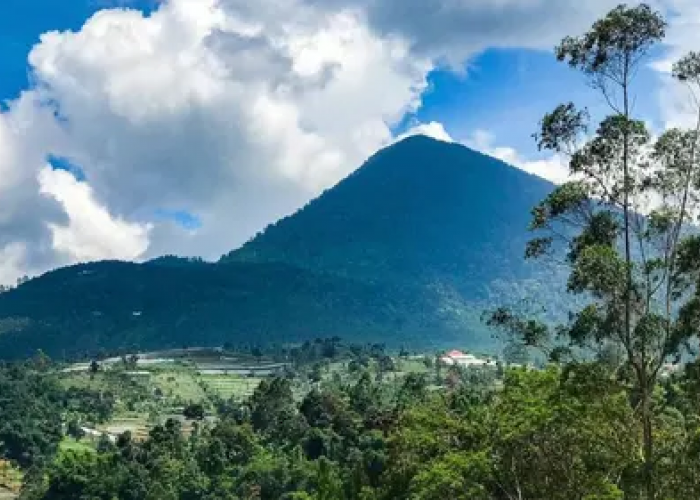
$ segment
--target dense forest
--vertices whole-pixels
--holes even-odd
[[[472,336],[474,347],[486,348],[494,343],[479,322],[479,313],[470,311],[457,317],[442,309],[449,305],[460,311],[467,309],[460,295],[434,297],[418,286],[377,283],[317,273],[280,263],[244,263],[216,264],[173,258],[164,258],[146,263],[100,262],[63,268],[31,281],[0,298],[0,315],[5,316],[0,334],[0,358],[25,358],[40,349],[54,358],[79,359],[144,350],[197,345],[248,344],[266,344],[294,342],[335,335],[359,341],[378,339],[398,347],[405,344],[427,348],[452,343],[470,335],[469,324],[479,328]]]
[[[56,373],[44,358],[0,369],[0,385],[3,389],[0,452],[25,473],[20,499],[66,500],[261,499],[477,499],[604,499],[643,498],[645,464],[640,450],[641,426],[630,400],[628,385],[610,376],[615,367],[607,361],[536,370],[439,369],[426,357],[430,372],[405,376],[398,386],[391,386],[363,365],[361,349],[351,378],[329,377],[302,396],[295,392],[299,378],[313,377],[316,363],[301,363],[293,373],[264,380],[249,398],[217,401],[216,420],[205,420],[203,410],[185,409],[192,430],[184,434],[181,420],[172,419],[153,427],[144,439],[126,432],[115,440],[99,439],[93,447],[64,447],[59,414],[71,419],[65,432],[71,437],[82,431],[71,421],[97,421],[108,417],[118,399],[130,398],[127,386],[107,394],[62,389]],[[654,481],[660,498],[694,500],[700,493],[699,367],[693,363],[683,372],[661,380],[654,400],[656,444]]]

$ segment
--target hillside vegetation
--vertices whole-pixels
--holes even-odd
[[[0,301],[0,314],[6,317],[5,330],[0,336],[0,357],[25,357],[40,349],[53,357],[71,358],[128,351],[192,345],[251,344],[281,343],[314,338],[324,331],[352,338],[391,337],[397,342],[429,342],[428,333],[444,330],[437,304],[409,289],[369,283],[340,277],[316,274],[283,264],[238,264],[222,265],[184,262],[175,266],[153,261],[142,265],[120,262],[102,262],[65,268],[48,274],[4,295]]]
[[[527,264],[523,256],[529,208],[553,189],[549,183],[468,148],[419,136],[411,137],[376,154],[356,172],[293,215],[282,220],[216,263],[166,257],[142,264],[118,262],[97,262],[56,270],[0,295],[0,357],[29,356],[38,349],[63,359],[127,350],[201,345],[282,343],[335,335],[351,341],[381,340],[391,346],[436,347],[458,342],[480,350],[497,350],[492,334],[479,320],[485,305],[537,296],[551,306],[562,302],[563,273],[554,284],[549,266]]]

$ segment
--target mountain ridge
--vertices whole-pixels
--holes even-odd
[[[58,357],[86,357],[100,349],[110,351],[235,343],[268,343],[302,341],[318,337],[339,336],[349,341],[382,341],[392,346],[437,347],[456,344],[481,349],[496,350],[497,344],[478,318],[484,307],[542,291],[543,278],[552,278],[550,270],[523,260],[530,209],[553,189],[553,184],[463,146],[419,136],[409,137],[374,154],[355,172],[288,217],[273,224],[216,263],[167,256],[140,264],[105,261],[56,269],[0,296],[0,357],[27,356],[36,348]],[[554,286],[546,285],[547,294],[554,300]]]

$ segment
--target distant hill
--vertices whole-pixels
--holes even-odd
[[[375,154],[360,169],[295,214],[278,222],[216,263],[166,257],[143,264],[100,262],[57,269],[0,296],[0,357],[27,356],[39,348],[53,356],[74,357],[123,349],[151,349],[189,345],[217,345],[225,342],[255,344],[287,342],[338,335],[349,341],[381,341],[391,346],[438,347],[455,344],[481,350],[494,350],[495,342],[478,319],[484,306],[533,296],[551,305],[562,300],[562,272],[523,261],[530,209],[553,189],[550,183],[462,146],[418,136],[408,138]]]

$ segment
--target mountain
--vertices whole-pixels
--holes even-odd
[[[514,283],[531,278],[539,269],[523,259],[525,245],[530,236],[527,231],[532,207],[554,189],[551,183],[460,145],[442,142],[423,136],[413,136],[376,154],[353,174],[293,215],[279,221],[239,249],[222,258],[220,262],[283,262],[314,271],[320,270],[371,281],[417,282],[454,287],[470,301],[488,299],[490,289],[498,282]]]
[[[564,281],[559,271],[523,260],[530,209],[553,189],[550,183],[465,147],[415,135],[377,153],[358,170],[292,216],[284,218],[215,264],[169,256],[141,264],[109,261],[77,265],[53,271],[0,295],[0,357],[27,356],[40,348],[53,357],[81,357],[98,352],[233,343],[260,344],[339,336],[349,341],[381,341],[391,346],[438,347],[456,344],[474,349],[493,350],[496,344],[479,319],[483,307],[533,296],[550,304],[561,299],[560,288]]]

